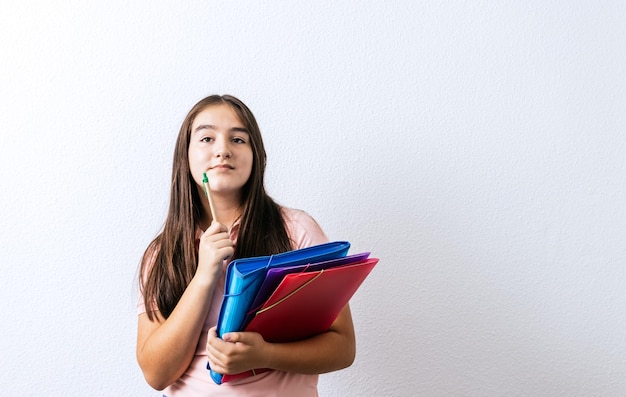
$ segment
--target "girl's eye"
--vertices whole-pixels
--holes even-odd
[[[231,140],[235,143],[242,144],[246,143],[244,139],[237,137],[236,137]]]
[[[201,140],[201,142],[209,142],[213,140],[211,137],[203,137]]]

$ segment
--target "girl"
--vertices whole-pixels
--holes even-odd
[[[327,242],[327,238],[316,222],[304,212],[279,206],[264,190],[266,155],[258,125],[253,115],[246,105],[235,97],[214,95],[203,99],[190,110],[180,129],[174,153],[169,211],[162,231],[145,250],[140,267],[140,289],[142,296],[138,305],[137,360],[148,383],[168,396],[317,396],[318,374],[341,369],[352,364],[355,354],[355,336],[348,304],[327,332],[302,341],[278,344],[265,342],[260,334],[249,332],[231,332],[218,339],[215,328],[224,289],[224,269],[230,259],[273,254]],[[269,368],[273,371],[220,385],[214,384],[206,367],[207,360],[214,371],[224,374],[237,373],[257,368]],[[202,182],[204,171],[208,175],[217,219],[213,220]]]

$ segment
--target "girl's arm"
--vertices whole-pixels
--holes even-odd
[[[147,314],[143,313],[139,315],[137,342],[137,359],[147,383],[157,390],[161,390],[170,385],[182,375],[191,362],[194,355],[211,298],[210,292],[213,288],[210,283],[204,284],[193,278],[171,315],[165,320],[159,312],[155,313],[158,318],[154,321],[150,321]]]
[[[207,347],[208,358],[212,369],[218,373],[231,374],[243,372],[251,369],[266,368],[304,374],[320,374],[345,368],[351,365],[355,358],[356,346],[354,330],[349,305],[346,305],[328,331],[319,335],[302,341],[286,343],[269,343],[264,341],[260,334],[252,332],[232,332],[224,335],[224,340],[217,337],[215,328],[211,328],[208,338]]]
[[[146,380],[154,389],[161,390],[173,383],[182,375],[192,361],[203,326],[211,304],[211,299],[215,286],[220,279],[223,260],[233,254],[233,245],[228,236],[226,227],[214,222],[201,237],[199,250],[198,267],[194,276],[170,316],[166,320],[157,310],[155,321],[150,321],[146,313],[139,314],[137,340],[137,359]]]

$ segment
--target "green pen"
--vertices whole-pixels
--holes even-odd
[[[213,220],[217,221],[217,220],[215,212],[214,205],[210,191],[210,190],[208,177],[206,173],[207,172],[203,173],[203,184],[206,196],[207,196],[210,207],[211,215],[213,219]]]

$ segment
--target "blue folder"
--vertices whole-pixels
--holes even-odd
[[[275,267],[295,266],[345,257],[350,247],[350,243],[346,241],[336,241],[269,256],[236,259],[227,266],[225,278],[224,295],[218,319],[217,328],[218,336],[231,332],[243,330],[243,324],[247,314],[250,310],[257,293],[266,276],[268,270]],[[211,375],[216,384],[221,384],[222,375],[211,371]]]

